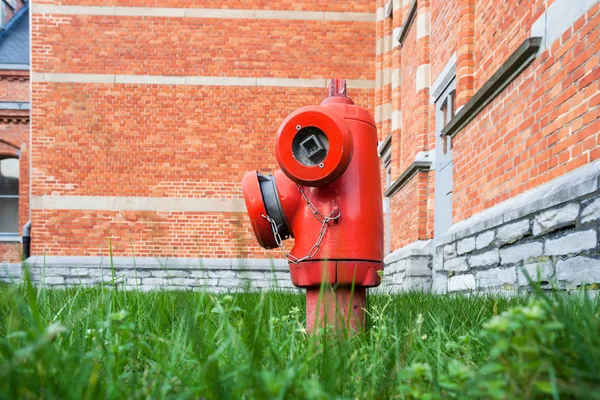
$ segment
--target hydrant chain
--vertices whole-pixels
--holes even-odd
[[[298,189],[302,195],[306,202],[307,206],[317,220],[321,223],[321,227],[317,241],[311,248],[307,255],[301,258],[298,258],[288,252],[283,246],[282,240],[276,222],[267,215],[261,214],[269,223],[270,225],[276,242],[288,260],[290,262],[294,264],[313,258],[316,254],[324,237],[330,222],[339,218],[341,214],[339,210],[335,210],[331,211],[328,217],[324,217],[310,201],[306,195],[302,186],[297,185]]]

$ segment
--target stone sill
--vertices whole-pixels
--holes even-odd
[[[1,236],[0,234],[0,243],[21,243],[21,237],[17,235],[15,236]]]

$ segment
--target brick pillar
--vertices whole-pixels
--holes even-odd
[[[459,108],[465,105],[473,95],[474,79],[474,46],[475,42],[474,33],[475,7],[475,0],[460,0],[459,35],[458,39],[457,62],[457,67],[456,71],[457,79],[456,106]]]

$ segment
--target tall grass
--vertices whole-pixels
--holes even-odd
[[[600,398],[600,303],[585,296],[556,295],[551,298],[541,292],[529,297],[504,298],[491,295],[443,296],[419,293],[369,296],[367,331],[356,335],[324,329],[311,336],[304,329],[304,297],[298,294],[275,291],[216,296],[205,292],[125,291],[104,287],[51,290],[35,288],[27,281],[22,285],[0,285],[0,396],[13,399],[180,398],[184,399],[291,398],[323,399],[334,398]]]

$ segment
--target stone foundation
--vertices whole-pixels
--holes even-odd
[[[547,288],[575,289],[583,285],[592,290],[597,289],[600,284],[600,162],[597,161],[514,198],[508,200],[470,218],[453,225],[447,233],[433,242],[418,241],[387,256],[383,285],[391,291],[404,291],[416,289],[430,290],[440,293],[465,291],[479,289],[501,292],[523,290],[529,286],[526,273]],[[426,260],[432,260],[431,275],[427,276]]]
[[[112,284],[124,289],[139,289],[143,290],[160,289],[186,290],[203,289],[213,292],[233,292],[246,289],[262,289],[275,288],[289,290],[295,289],[291,283],[287,262],[283,260],[255,259],[181,259],[113,257],[112,261],[107,257],[46,257],[38,256],[30,258],[25,262],[31,273],[32,281],[36,284],[51,287],[63,287],[77,285],[91,286],[103,283]]]
[[[17,263],[0,263],[0,282],[20,282],[22,274],[22,269],[21,264]]]
[[[415,290],[429,291],[431,286],[432,274],[432,258],[433,240],[418,241],[391,253],[384,259],[385,266],[382,284],[376,291],[387,293],[394,293],[402,291]]]
[[[434,290],[452,292],[479,288],[483,289],[516,290],[529,285],[525,272],[548,287],[553,286],[564,289],[573,289],[585,285],[593,289],[600,281],[600,256],[599,241],[600,215],[600,193],[599,189],[600,163],[595,162],[521,195],[509,200],[453,226],[446,235],[437,241],[433,275],[434,279]]]

